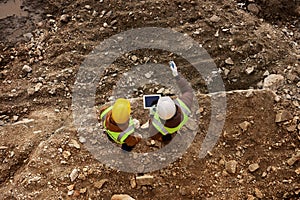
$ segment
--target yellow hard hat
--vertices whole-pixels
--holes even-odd
[[[115,122],[121,124],[127,122],[130,116],[131,109],[130,106],[130,102],[126,99],[122,98],[118,98],[120,99],[117,99],[113,106],[112,111],[112,117]]]

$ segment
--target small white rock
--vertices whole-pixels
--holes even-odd
[[[145,74],[145,77],[149,79],[150,77],[151,79],[152,74],[148,72],[148,73]]]
[[[75,190],[71,190],[69,191],[68,191],[67,195],[68,193],[68,197],[69,196],[73,195],[74,191]]]
[[[215,37],[219,37],[219,28],[214,35]]]
[[[104,26],[105,28],[109,26],[108,25],[105,21],[103,24],[103,28]]]
[[[138,58],[136,55],[132,55],[134,56],[131,56],[131,60],[135,62],[139,59]]]
[[[77,178],[79,174],[78,169],[74,168],[70,174],[70,176],[69,174],[70,178],[71,182],[72,182]]]
[[[254,70],[254,67],[252,65],[251,67],[247,67],[245,71],[247,75],[251,74]]]
[[[221,18],[216,15],[213,15],[209,20],[212,22],[219,22]]]
[[[131,188],[136,188],[137,184],[136,183],[135,178],[132,178],[130,181]]]
[[[91,8],[91,6],[89,5],[85,5],[85,8],[88,10],[92,9]]]
[[[14,115],[13,117],[13,121],[17,121],[19,117],[20,116]]]
[[[104,185],[105,184],[108,182],[108,179],[101,179],[101,180],[94,182],[94,187],[98,188],[96,189],[101,189]]]
[[[259,169],[259,165],[256,163],[252,164],[250,164],[248,168],[250,172],[253,172]]]
[[[86,193],[87,189],[88,188],[82,188],[79,190],[80,194],[82,194]]]
[[[22,120],[14,123],[11,125],[25,124],[29,123],[34,121],[34,119],[29,119],[25,118]]]
[[[32,68],[30,66],[26,65],[24,65],[22,69],[24,71],[28,73],[32,72]]]
[[[291,158],[287,160],[288,165],[292,166],[293,165],[298,161],[300,160],[300,152],[297,153],[291,157]]]
[[[228,76],[228,75],[230,72],[230,70],[225,68],[224,71],[224,75],[227,76]]]
[[[276,95],[274,99],[276,102],[279,102],[281,99],[279,95]]]
[[[155,140],[151,140],[150,143],[151,145],[155,145],[156,141],[155,143]]]
[[[245,121],[241,123],[240,122],[239,126],[243,131],[243,132],[247,131],[251,124],[250,122],[246,121]]]
[[[80,136],[79,139],[80,144],[81,143],[85,143],[86,141],[86,139],[84,137]]]
[[[8,148],[7,146],[0,146],[0,150],[4,150]]]
[[[74,189],[75,185],[76,184],[72,184],[72,185],[67,186],[67,188],[69,191]]]
[[[268,70],[266,70],[263,75],[264,76],[268,76],[270,74]]]
[[[31,33],[26,33],[22,35],[28,40],[30,40],[33,36],[33,34]]]
[[[231,160],[225,163],[225,169],[228,173],[232,174],[236,173],[237,163],[237,161],[233,160]]]
[[[76,140],[72,139],[71,140],[69,143],[70,148],[71,147],[75,147],[76,149],[80,149],[80,145]]]
[[[37,182],[42,178],[40,176],[36,176],[28,180],[29,185],[31,182]]]
[[[37,83],[34,88],[34,91],[37,92],[40,90],[43,85],[42,83]]]
[[[226,64],[230,65],[234,65],[234,62],[233,61],[230,57],[226,59],[225,62]]]
[[[64,15],[61,15],[60,20],[61,22],[66,23],[70,20],[70,16],[66,14],[62,14]]]
[[[62,154],[65,159],[68,159],[71,155],[72,154],[68,151],[63,151]]]
[[[262,192],[257,188],[255,188],[255,193],[256,197],[259,197],[257,198],[262,199],[264,196]]]
[[[165,89],[164,88],[160,88],[157,92],[158,93],[163,93]]]
[[[117,20],[112,20],[114,21],[111,21],[110,25],[112,26],[116,24],[117,22]]]
[[[130,196],[126,194],[116,194],[112,196],[111,200],[136,200]]]

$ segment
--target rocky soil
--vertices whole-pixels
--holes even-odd
[[[23,0],[23,7],[28,13],[27,17],[10,16],[0,20],[0,188],[0,199],[131,199],[127,196],[116,196],[116,194],[128,195],[136,199],[300,199],[300,56],[300,2],[290,0],[266,1],[262,0],[196,1],[189,0],[177,1],[166,1],[74,0],[31,1]],[[226,120],[222,133],[215,147],[203,158],[199,158],[200,149],[208,129],[211,113],[211,99],[217,94],[209,94],[204,80],[191,71],[191,66],[179,55],[164,51],[150,49],[128,52],[116,60],[101,77],[96,93],[96,107],[109,102],[112,98],[114,86],[129,69],[138,64],[149,63],[160,63],[166,65],[169,60],[175,60],[181,73],[191,84],[196,94],[199,108],[196,112],[199,118],[198,131],[190,147],[182,156],[165,168],[147,173],[128,173],[113,169],[99,162],[85,146],[88,137],[79,136],[72,117],[72,91],[79,68],[89,53],[104,40],[118,33],[135,28],[149,26],[169,28],[187,34],[204,47],[212,57],[221,75],[226,88],[227,108],[226,115],[217,117]],[[151,93],[173,94],[173,91],[159,84],[153,85],[149,84],[136,89],[133,97]],[[154,151],[162,147],[159,143],[144,139],[134,151]],[[146,122],[144,111],[134,109],[133,117],[139,119],[141,124]],[[145,74],[147,79],[151,79],[151,74]]]

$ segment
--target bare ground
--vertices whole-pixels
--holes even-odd
[[[128,194],[136,199],[297,199],[300,195],[300,163],[295,156],[299,150],[300,127],[299,122],[300,87],[299,46],[299,2],[295,1],[171,1],[95,1],[91,0],[63,1],[24,1],[23,4],[30,14],[26,17],[20,18],[13,16],[0,20],[0,81],[0,126],[0,183],[1,199],[110,199],[113,194],[122,193]],[[79,140],[71,115],[72,88],[79,68],[86,55],[103,40],[123,31],[145,26],[167,27],[189,35],[207,50],[220,70],[227,92],[227,110],[225,126],[216,146],[205,158],[199,159],[199,150],[207,131],[210,117],[210,95],[204,95],[207,91],[205,84],[201,78],[191,72],[188,63],[178,55],[150,50],[130,52],[117,60],[101,78],[106,77],[104,84],[99,84],[96,101],[97,105],[108,102],[113,86],[126,70],[136,63],[144,63],[146,58],[151,62],[165,63],[174,58],[181,72],[190,82],[195,92],[203,94],[197,96],[200,108],[200,116],[199,131],[189,149],[180,159],[163,169],[148,173],[154,177],[148,184],[135,184],[135,178],[142,175],[122,172],[110,168],[98,162]],[[282,75],[284,79],[273,91],[263,89],[263,81],[270,74]],[[159,88],[153,90],[147,85],[138,95],[156,92]],[[74,181],[70,181],[70,173],[77,168],[80,174]],[[144,140],[137,148],[154,148]],[[281,122],[274,122],[280,113],[286,113]],[[259,168],[251,173],[249,165],[258,164]],[[28,73],[22,67],[27,64],[33,70]],[[134,116],[140,116],[137,110],[133,112]],[[289,158],[296,158],[294,163]],[[236,169],[233,173],[231,165]]]

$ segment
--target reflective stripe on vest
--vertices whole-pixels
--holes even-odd
[[[174,100],[175,104],[179,106],[183,112],[187,115],[190,115],[191,111],[190,110],[182,101],[183,100],[181,100],[177,98],[177,99]]]
[[[100,116],[101,120],[104,120],[105,121],[106,116],[108,112],[112,110],[112,106],[109,107],[105,110],[102,112]]]
[[[134,132],[134,124],[132,119],[130,118],[128,127],[127,128],[127,129],[121,132],[116,132],[108,130],[106,126],[106,117],[108,112],[112,110],[112,106],[111,106],[104,111],[102,113],[100,116],[100,117],[103,121],[103,125],[106,130],[107,133],[116,143],[123,144],[127,137]]]
[[[177,127],[171,128],[167,127],[162,124],[158,114],[157,111],[154,115],[154,118],[152,119],[152,123],[155,128],[163,135],[171,134],[177,131],[187,122],[188,118],[188,116],[191,112],[189,108],[179,99],[178,98],[174,100],[174,101],[177,106],[179,106],[182,111],[183,116],[183,120],[181,122]]]
[[[161,122],[157,113],[155,113],[153,120],[152,118],[152,123],[155,128],[161,133],[164,135],[170,134],[169,133],[166,129],[165,127]]]

